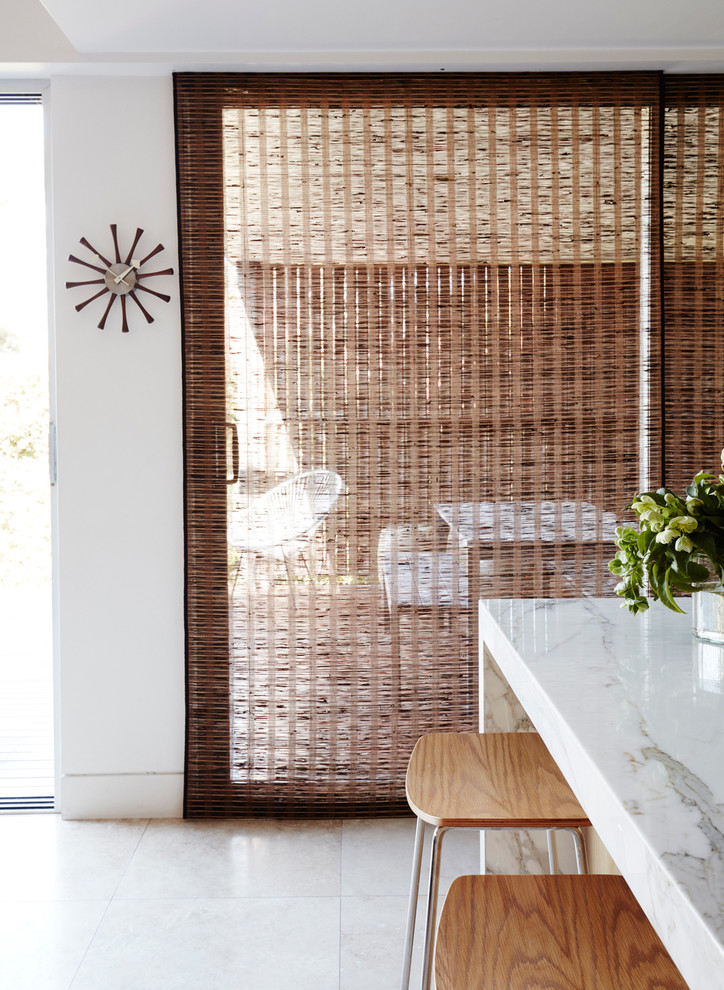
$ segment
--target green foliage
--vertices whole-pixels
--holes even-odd
[[[17,336],[10,331],[5,326],[0,326],[0,352],[7,352],[5,353],[16,352],[19,350],[19,345]]]
[[[6,355],[0,363],[0,585],[38,584],[48,580],[50,565],[50,518],[47,449],[47,390],[39,375],[30,375],[14,355]]]
[[[629,506],[638,515],[639,529],[629,526],[616,528],[617,553],[609,563],[609,570],[620,578],[615,590],[632,613],[647,610],[649,603],[643,590],[644,580],[648,580],[651,597],[677,613],[683,611],[676,602],[677,593],[695,593],[715,575],[720,582],[724,573],[724,473],[717,478],[708,472],[699,472],[688,487],[684,499],[666,487],[637,495]],[[724,451],[722,451],[722,471],[724,471]]]

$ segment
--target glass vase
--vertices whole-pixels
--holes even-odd
[[[702,586],[700,590],[692,594],[692,626],[694,635],[699,639],[708,642],[724,645],[724,587],[719,581],[711,581]]]

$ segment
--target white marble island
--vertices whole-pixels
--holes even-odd
[[[657,605],[640,617],[621,609],[619,599],[491,600],[480,602],[481,657],[488,650],[569,781],[599,835],[649,917],[692,990],[724,990],[724,649],[697,642],[692,636],[690,615],[676,615]],[[483,707],[490,703],[481,670]]]

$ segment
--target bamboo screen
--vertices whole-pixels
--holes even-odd
[[[664,292],[666,319],[665,350],[665,393],[666,483],[677,490],[683,490],[696,472],[704,469],[718,474],[721,450],[724,445],[724,76],[668,76],[665,81],[664,232]]]
[[[608,593],[614,519],[646,474],[658,472],[658,291],[651,274],[658,272],[658,77],[650,74],[599,75],[513,76],[176,76],[176,92],[184,303],[188,558],[188,738],[187,815],[352,815],[403,811],[405,763],[418,736],[430,730],[476,728],[477,652],[472,604],[479,595]],[[285,480],[319,467],[339,475],[344,490],[313,535],[294,544],[283,491],[258,500]],[[252,541],[252,522],[271,502],[275,546]]]

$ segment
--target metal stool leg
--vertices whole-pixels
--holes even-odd
[[[558,868],[558,860],[556,843],[555,838],[555,833],[553,829],[547,829],[546,834],[548,851],[549,865],[549,871],[551,875],[557,875],[559,871]]]
[[[570,833],[574,843],[574,847],[577,871],[579,875],[587,874],[588,870],[586,857],[586,853],[582,830],[577,827],[567,827],[559,829],[547,829],[546,831],[548,850],[550,875],[555,875],[559,873],[556,842],[555,835],[556,831],[566,831]]]
[[[425,936],[423,948],[423,965],[421,985],[421,990],[430,990],[432,976],[436,927],[437,902],[439,886],[440,861],[442,841],[447,828],[442,826],[437,826],[433,834],[430,862],[430,872],[428,890],[427,914]]]
[[[571,833],[573,839],[576,858],[577,868],[579,874],[588,874],[588,869],[587,858],[582,829],[577,827],[572,827],[567,830]]]
[[[407,922],[404,951],[402,976],[401,981],[401,990],[409,990],[410,976],[415,924],[416,917],[425,829],[425,823],[422,818],[417,817],[417,821],[410,888]]]

